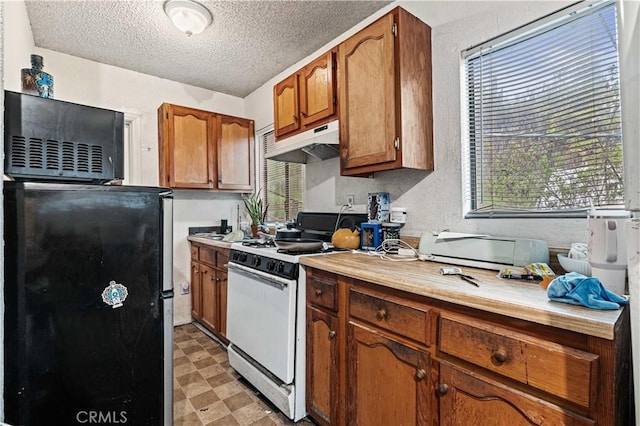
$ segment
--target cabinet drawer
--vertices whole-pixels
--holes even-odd
[[[229,257],[229,252],[225,250],[226,251],[218,251],[217,253],[216,266],[220,268],[224,268],[224,265],[228,263]]]
[[[430,347],[430,324],[429,315],[430,309],[426,307],[411,306],[384,296],[366,293],[359,289],[351,288],[349,294],[349,316],[368,322],[381,328],[388,330]]]
[[[474,319],[446,313],[442,313],[440,320],[440,351],[565,399],[589,408],[594,400],[597,376],[598,356],[593,354],[505,329]]]
[[[197,261],[199,260],[199,247],[193,244],[191,246],[191,259]]]
[[[199,255],[200,257],[200,261],[207,264],[211,266],[215,266],[216,264],[216,250],[202,247],[201,246]]]
[[[314,274],[309,274],[307,281],[306,296],[309,303],[329,309],[336,312],[338,308],[337,297],[337,280],[333,277]]]

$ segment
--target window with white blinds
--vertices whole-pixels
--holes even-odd
[[[465,209],[468,217],[556,216],[584,216],[591,201],[597,206],[623,205],[623,171],[616,19],[615,3],[599,2],[582,9],[566,9],[469,50],[464,55],[468,114],[465,171]]]
[[[303,209],[303,197],[305,177],[304,164],[290,163],[270,160],[265,158],[264,155],[267,151],[269,146],[275,144],[275,138],[274,131],[269,131],[261,136],[263,153],[262,174],[262,193],[266,203],[268,203],[267,218],[267,222],[283,221],[295,219],[298,212]]]

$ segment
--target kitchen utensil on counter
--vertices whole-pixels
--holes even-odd
[[[275,239],[287,238],[301,238],[301,231],[295,228],[293,223],[286,223],[286,227],[282,227],[277,229]]]
[[[337,248],[346,249],[358,249],[360,245],[360,234],[358,230],[352,230],[349,228],[341,228],[334,232],[331,239],[332,244]]]
[[[588,249],[588,261],[591,267],[591,276],[599,278],[604,286],[609,290],[618,294],[625,294],[625,286],[627,262],[625,230],[625,223],[630,217],[629,212],[620,210],[614,211],[594,208],[590,210],[588,221],[589,232]]]
[[[456,275],[464,281],[477,287],[480,285],[473,280],[477,280],[473,277],[468,275],[463,274],[462,269],[458,267],[441,267],[439,272],[444,275]]]
[[[314,239],[292,238],[277,238],[273,240],[277,248],[284,250],[293,251],[307,252],[316,251],[320,250],[323,246],[324,241]]]

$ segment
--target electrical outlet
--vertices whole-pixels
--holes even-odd
[[[351,194],[346,196],[346,200],[347,210],[353,210],[354,199],[354,195]]]

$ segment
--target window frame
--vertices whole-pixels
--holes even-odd
[[[475,177],[476,170],[472,165],[472,159],[471,155],[473,150],[470,125],[471,115],[469,93],[469,83],[467,79],[468,63],[469,58],[477,57],[478,53],[483,49],[489,48],[496,49],[513,44],[525,37],[532,37],[545,32],[551,27],[567,20],[567,16],[573,16],[582,12],[588,11],[594,7],[600,9],[616,3],[612,0],[591,0],[573,4],[516,28],[491,39],[475,45],[461,52],[460,62],[461,137],[462,208],[463,218],[468,219],[478,218],[483,219],[512,219],[533,218],[537,219],[554,218],[584,218],[588,216],[589,207],[560,210],[498,210],[476,211],[477,195],[477,189]],[[620,60],[618,51],[618,83],[620,91]],[[624,210],[624,204],[618,204],[611,209]],[[616,13],[619,13],[615,4]]]
[[[268,190],[265,184],[266,176],[265,177],[266,170],[265,145],[265,136],[272,132],[275,139],[275,129],[273,123],[267,126],[256,131],[256,140],[259,141],[256,145],[256,149],[258,150],[257,157],[259,160],[256,165],[257,170],[256,171],[256,191],[260,191],[264,203],[267,203],[267,194]],[[301,204],[304,205],[305,188],[304,175],[305,172],[303,168],[303,179],[301,183]],[[267,220],[268,223],[277,223],[295,219],[295,217],[278,219]],[[284,204],[287,212],[290,209],[288,196]],[[267,211],[267,217],[269,217],[269,208]],[[285,171],[285,176],[289,172]]]

